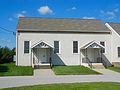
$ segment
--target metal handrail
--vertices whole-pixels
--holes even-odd
[[[35,62],[33,63],[39,65],[39,61],[35,59],[33,61]]]
[[[49,61],[51,69],[52,67],[52,60],[50,56]]]
[[[91,69],[92,67],[92,62],[86,57],[87,62],[90,67]]]
[[[107,67],[107,63],[106,62],[102,57],[101,60],[104,66]]]

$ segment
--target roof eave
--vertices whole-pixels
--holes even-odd
[[[57,33],[55,32],[59,33],[64,32],[65,33],[69,32],[67,33],[106,33],[110,34],[112,32],[108,31],[104,31],[100,30],[102,31],[98,30],[94,31],[96,30],[47,30],[33,29],[17,29],[17,32],[45,32],[43,33],[47,32],[52,33]]]

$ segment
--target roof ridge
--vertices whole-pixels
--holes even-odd
[[[94,20],[103,21],[100,19],[89,19],[77,18],[61,18],[63,17],[59,18],[49,17],[19,17],[19,19],[22,18],[35,18],[48,19],[73,19],[77,20],[75,19],[79,20],[77,19],[82,20]]]

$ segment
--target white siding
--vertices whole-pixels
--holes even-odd
[[[80,65],[81,63],[81,61],[80,61],[83,56],[80,52],[78,54],[73,54],[73,41],[78,41],[79,43],[79,47],[78,45],[79,51],[81,50],[79,49],[88,43],[94,40],[98,43],[100,43],[100,41],[105,41],[106,43],[106,51],[105,55],[110,62],[111,62],[111,35],[109,34],[65,34],[61,33],[63,34],[53,33],[19,33],[18,38],[18,65],[31,66],[32,63],[31,58],[31,49],[29,54],[24,54],[24,41],[30,41],[31,45],[31,46],[38,42],[42,40],[43,41],[52,46],[54,46],[54,41],[58,40],[59,42],[60,40],[60,54],[52,54],[52,61],[54,64],[55,65]]]
[[[118,56],[118,52],[117,48],[120,47],[120,35],[108,24],[105,25],[110,29],[112,33],[111,38],[111,45],[112,49],[111,56],[111,62],[120,62],[120,58]]]

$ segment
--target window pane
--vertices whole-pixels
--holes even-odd
[[[54,53],[59,53],[59,41],[54,41]]]
[[[29,41],[24,41],[24,53],[29,53]]]
[[[73,41],[73,53],[78,53],[78,41]]]
[[[118,57],[120,57],[120,47],[118,47]]]
[[[105,47],[105,42],[101,41],[100,44]],[[103,47],[101,50],[101,53],[105,53],[105,49]]]
[[[101,45],[105,46],[105,42],[100,42]]]

